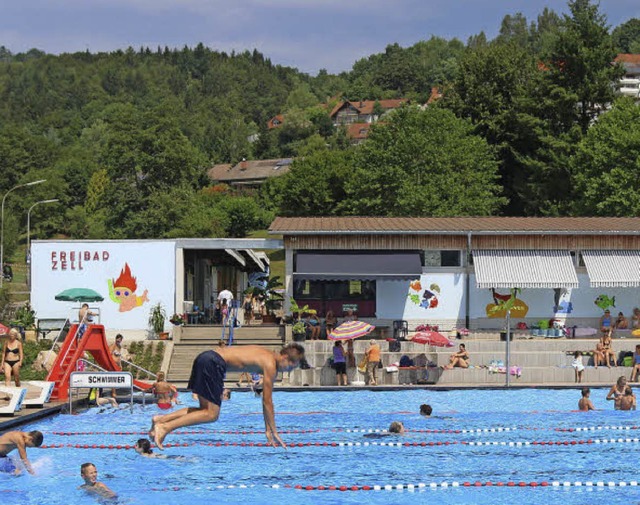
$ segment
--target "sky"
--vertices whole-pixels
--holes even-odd
[[[522,12],[531,22],[546,6],[559,13],[568,13],[567,0],[0,0],[0,43],[14,53],[36,48],[51,54],[89,50],[93,53],[128,48],[167,46],[171,48],[193,47],[200,42],[214,50],[230,52],[257,49],[276,64],[294,67],[314,76],[321,68],[333,73],[350,70],[357,60],[383,51],[387,45],[395,43],[407,47],[433,36],[466,41],[468,37],[483,31],[491,38],[495,36],[505,15]],[[640,0],[601,0],[600,9],[612,28],[634,17],[640,18]]]

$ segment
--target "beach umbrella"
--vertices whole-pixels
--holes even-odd
[[[371,333],[375,328],[375,326],[362,321],[348,321],[335,328],[328,336],[329,339],[334,340],[348,340],[357,338]]]
[[[100,302],[104,300],[102,296],[94,290],[86,288],[71,288],[66,290],[65,290],[55,296],[55,300],[61,301],[82,302]]]
[[[9,333],[10,329],[10,328],[0,323],[0,335],[6,335]]]
[[[411,339],[412,342],[431,345],[439,347],[453,347],[454,343],[452,342],[446,337],[440,333],[435,331],[424,331],[420,332],[417,332]]]

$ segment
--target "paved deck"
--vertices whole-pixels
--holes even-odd
[[[11,416],[0,416],[0,430],[2,432],[15,429],[21,426],[59,413],[62,408],[68,404],[68,402],[51,402],[44,407],[38,408],[25,408]]]

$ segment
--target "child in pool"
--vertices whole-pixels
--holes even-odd
[[[589,397],[590,395],[590,388],[582,388],[582,397],[578,403],[578,410],[583,411],[596,410],[592,402]]]
[[[102,498],[111,499],[117,498],[117,494],[110,489],[103,483],[98,481],[97,478],[98,474],[96,466],[92,463],[88,462],[81,465],[81,475],[84,480],[85,484],[79,486],[79,489],[84,489],[87,493],[96,495]]]

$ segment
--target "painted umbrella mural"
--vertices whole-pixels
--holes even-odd
[[[348,340],[357,338],[371,333],[375,328],[375,326],[361,321],[349,321],[340,325],[336,328],[328,336],[329,339],[334,340]]]
[[[65,290],[55,296],[55,300],[61,301],[82,302],[100,302],[104,300],[102,296],[94,290],[86,288],[71,288],[66,290]]]

